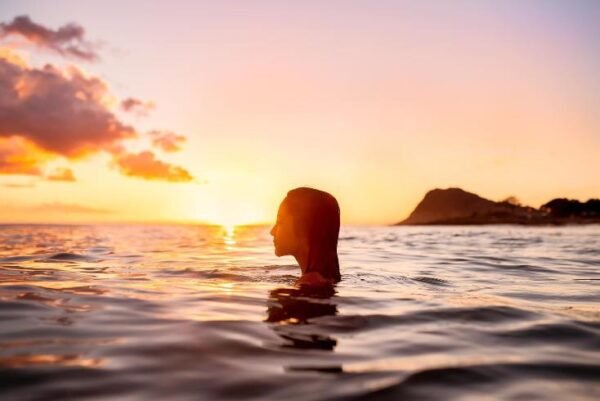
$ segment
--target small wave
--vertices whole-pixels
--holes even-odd
[[[488,267],[501,270],[517,270],[525,272],[529,272],[546,273],[552,273],[556,272],[556,270],[545,267],[538,266],[530,264],[506,263],[501,262],[497,263],[486,262],[482,260],[477,260],[479,261],[475,261],[476,266]]]
[[[108,291],[92,285],[84,285],[82,286],[77,286],[60,288],[52,289],[53,291],[70,294],[81,295],[100,295],[104,294]]]
[[[295,271],[299,271],[299,266],[297,265],[268,265],[264,266],[255,266],[257,267],[247,266],[243,267],[242,269],[254,268],[258,269],[275,270],[284,270],[288,271],[291,270]]]
[[[575,343],[579,348],[600,350],[600,329],[587,325],[581,325],[575,322],[567,323],[540,324],[522,329],[513,330],[500,333],[493,334],[505,340],[510,340],[522,342],[530,342],[547,344],[548,343]]]
[[[402,380],[393,382],[386,387],[351,397],[343,397],[354,401],[375,399],[382,400],[428,400],[451,399],[449,391],[455,390],[464,397],[468,394],[474,399],[483,398],[488,399],[489,385],[509,381],[530,380],[534,379],[551,381],[562,380],[575,380],[596,381],[600,374],[600,366],[587,364],[551,362],[533,363],[504,363],[432,368],[423,370],[410,374]],[[543,385],[538,390],[532,389],[528,394],[527,399],[546,399],[546,393]],[[505,390],[510,384],[503,385]]]
[[[341,236],[340,238],[339,236],[339,241],[352,241],[358,239],[358,237],[354,236]]]
[[[307,371],[309,372],[328,373],[335,374],[344,373],[343,367],[339,365],[334,366],[290,366],[285,368],[286,371],[291,372],[303,372]]]
[[[6,257],[0,258],[0,263],[16,263],[28,261],[35,259],[35,257],[31,256],[9,256],[11,257]]]
[[[579,249],[578,252],[580,254],[592,255],[596,256],[600,256],[600,249],[596,248],[581,248],[583,249]]]
[[[409,319],[430,321],[428,320],[447,320],[469,322],[483,322],[490,323],[528,319],[536,315],[534,313],[523,309],[505,306],[485,306],[487,307],[464,308],[441,308],[433,310],[422,311],[406,315]]]
[[[443,279],[438,278],[434,277],[422,276],[418,276],[411,279],[418,282],[422,282],[428,284],[442,286],[449,285],[449,282]]]
[[[298,266],[282,265],[274,265],[272,266],[260,266],[238,267],[219,269],[220,268],[198,270],[190,268],[178,270],[161,270],[161,275],[172,277],[181,276],[210,281],[215,280],[221,281],[242,282],[263,282],[279,284],[286,283],[284,284],[292,283],[298,279],[298,275],[286,274],[281,274],[282,271],[299,270]]]
[[[74,253],[64,252],[53,254],[44,258],[36,260],[42,262],[96,262],[100,261],[100,259],[93,257]]]
[[[200,279],[213,280],[222,280],[238,282],[246,281],[250,278],[244,275],[230,273],[226,271],[216,270],[200,271],[188,271],[186,272],[188,276]]]
[[[497,239],[494,243],[501,244],[508,244],[525,245],[543,243],[543,237],[503,237]]]
[[[399,275],[383,275],[381,274],[361,272],[362,273],[343,273],[343,282],[348,283],[359,284],[378,284],[401,283],[408,283],[411,279],[405,276]]]
[[[95,246],[97,247],[93,247],[86,250],[89,252],[99,254],[114,254],[113,248],[111,247],[99,246]]]
[[[12,317],[20,317],[25,315],[28,313],[33,313],[37,311],[43,310],[47,309],[41,304],[24,302],[20,302],[17,298],[17,300],[3,300],[0,303],[0,320],[6,319],[7,321]]]
[[[344,332],[358,330],[378,329],[390,327],[397,325],[417,324],[445,322],[470,323],[474,324],[483,323],[500,323],[510,321],[517,321],[531,318],[536,315],[531,312],[520,309],[504,306],[489,306],[491,307],[467,308],[452,308],[436,309],[420,311],[398,315],[385,315],[381,314],[361,315],[328,316],[318,319],[318,325],[339,332]]]

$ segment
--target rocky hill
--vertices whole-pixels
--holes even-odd
[[[545,204],[539,209],[520,205],[514,202],[506,201],[496,202],[458,188],[449,188],[447,189],[436,189],[429,191],[408,218],[396,224],[407,225],[440,224],[553,224],[576,223],[600,223],[600,199],[591,199],[584,203],[575,200],[561,199],[555,199]]]

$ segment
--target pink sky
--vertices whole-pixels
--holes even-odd
[[[98,95],[97,113],[109,112],[122,126],[93,125],[83,117],[74,125],[71,113],[64,116],[64,125],[50,126],[39,112],[0,133],[0,168],[6,164],[0,178],[0,221],[206,221],[228,224],[274,220],[277,205],[287,190],[303,184],[332,192],[340,201],[344,223],[390,223],[404,219],[429,188],[457,186],[495,200],[514,195],[535,207],[559,195],[582,199],[600,196],[600,41],[600,3],[593,1],[457,1],[221,2],[50,2],[4,1],[0,5],[1,22],[7,24],[21,14],[54,32],[71,21],[84,28],[85,48],[98,55],[96,62],[56,48],[58,42],[34,43],[16,35],[4,37],[0,45],[27,61],[18,76],[29,77],[49,62],[63,75],[72,63],[88,80],[97,79],[102,89],[86,81],[90,97]],[[120,102],[132,98],[141,102],[127,112]],[[68,108],[48,98],[58,113]],[[15,162],[26,169],[17,174]]]

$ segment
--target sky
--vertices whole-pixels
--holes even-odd
[[[600,2],[575,0],[435,1],[168,1],[106,1],[101,2],[2,0],[0,10],[0,222],[170,222],[232,224],[272,222],[287,190],[306,185],[333,193],[340,203],[343,224],[390,224],[404,219],[430,188],[460,187],[496,201],[515,195],[522,203],[537,207],[557,196],[585,200],[600,194]]]

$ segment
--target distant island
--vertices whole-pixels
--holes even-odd
[[[428,192],[408,218],[395,225],[467,225],[490,224],[512,224],[535,225],[562,224],[589,224],[600,223],[600,199],[590,199],[585,202],[563,198],[554,199],[544,204],[538,209],[520,204],[516,198],[512,197],[500,202],[496,202],[458,188],[450,188],[446,189],[435,189]]]

